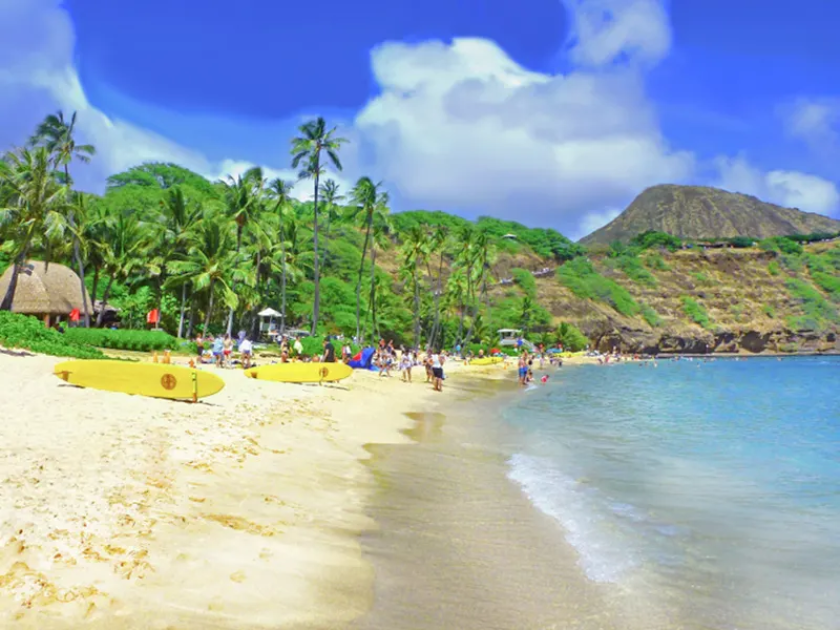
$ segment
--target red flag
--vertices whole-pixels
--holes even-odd
[[[152,309],[147,315],[147,323],[154,324],[158,323],[159,319],[159,309]]]
[[[70,321],[77,322],[80,320],[80,310],[77,308],[73,308],[69,315],[69,317]]]

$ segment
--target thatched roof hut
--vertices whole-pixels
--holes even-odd
[[[79,276],[68,267],[55,263],[50,263],[48,267],[41,261],[28,261],[19,274],[12,308],[13,312],[41,316],[67,316],[74,309],[84,310]],[[5,295],[12,277],[13,267],[11,265],[0,278],[0,299]],[[88,308],[92,309],[92,304],[88,295]]]

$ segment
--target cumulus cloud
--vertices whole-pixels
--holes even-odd
[[[782,112],[788,134],[796,138],[803,140],[816,150],[836,149],[840,144],[840,98],[806,99],[802,98],[782,108]]]
[[[562,76],[528,72],[489,40],[457,39],[450,44],[434,41],[417,44],[387,43],[373,51],[373,72],[382,92],[359,113],[355,124],[370,148],[384,178],[406,197],[437,206],[486,211],[513,219],[527,213],[532,222],[568,226],[582,213],[624,203],[649,184],[685,181],[693,171],[692,154],[671,149],[660,132],[654,108],[645,94],[643,78],[637,68],[611,66],[615,54],[585,52],[589,62],[601,61],[606,67],[579,69]],[[623,18],[636,25],[643,15],[658,21],[662,13],[617,12],[614,21],[599,27],[584,15],[578,20],[587,26],[578,34],[573,51],[603,45],[594,42],[605,30],[621,28]],[[634,39],[618,38],[610,45],[612,52],[649,57],[655,49],[637,46]],[[584,5],[575,2],[574,12]]]
[[[796,171],[775,170],[768,172],[763,172],[753,166],[742,156],[734,158],[720,157],[716,161],[719,177],[716,185],[727,190],[753,195],[763,200],[787,207],[793,207],[805,211],[831,215],[840,210],[840,193],[834,183],[816,176]]]

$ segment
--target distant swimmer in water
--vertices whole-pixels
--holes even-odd
[[[543,375],[540,380],[541,380],[542,384],[546,384],[549,378],[549,375]]]

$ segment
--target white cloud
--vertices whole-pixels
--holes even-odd
[[[584,66],[600,66],[622,60],[651,64],[660,61],[668,54],[672,40],[668,17],[660,0],[563,0],[574,24],[571,55],[574,61]]]
[[[578,240],[583,237],[606,225],[616,218],[623,210],[623,208],[612,208],[601,211],[597,211],[589,213],[583,216],[574,232],[570,232],[567,236],[573,240]]]
[[[646,185],[686,180],[694,168],[691,154],[671,150],[659,131],[654,109],[646,97],[641,75],[632,68],[576,71],[566,75],[547,75],[527,72],[489,40],[457,39],[450,45],[433,41],[415,45],[388,43],[373,52],[373,72],[382,92],[359,113],[355,124],[375,156],[373,163],[403,196],[437,206],[486,211],[516,219],[526,210],[532,222],[562,226],[582,211],[627,202]],[[581,37],[578,46],[586,46],[590,40]]]
[[[840,193],[834,183],[816,176],[795,171],[774,170],[766,173],[754,167],[743,157],[729,158],[720,156],[715,164],[719,174],[716,185],[726,190],[753,195],[763,200],[787,207],[793,207],[805,211],[829,215],[840,209]]]
[[[805,141],[814,149],[822,150],[836,148],[840,139],[840,99],[835,98],[811,99],[802,98],[781,109],[784,118],[787,132],[791,136]]]

